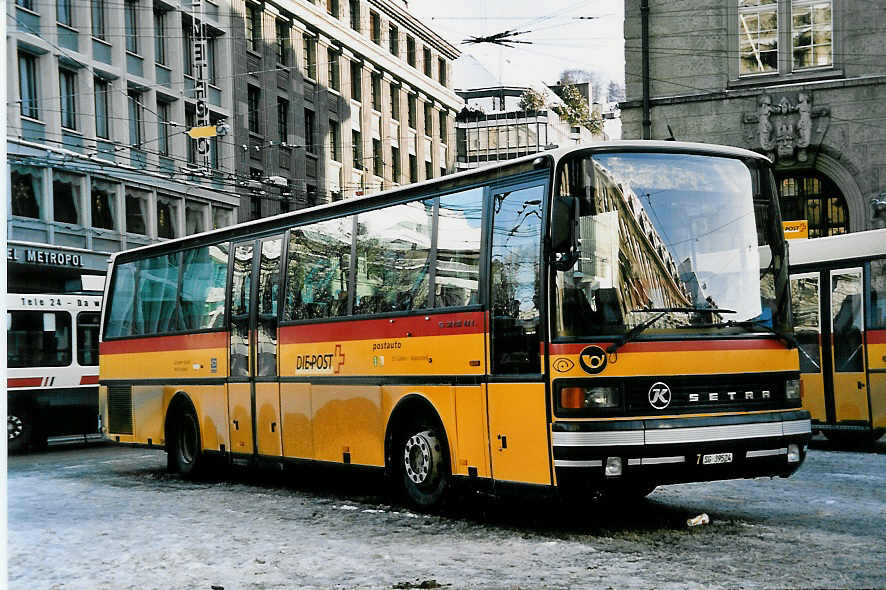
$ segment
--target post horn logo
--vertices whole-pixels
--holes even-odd
[[[672,393],[668,385],[662,382],[655,382],[650,388],[648,394],[648,399],[651,406],[658,410],[663,410],[668,407],[672,399]]]
[[[588,346],[581,351],[579,358],[579,362],[583,370],[590,374],[597,374],[602,372],[605,368],[607,364],[607,355],[603,349],[597,346]]]

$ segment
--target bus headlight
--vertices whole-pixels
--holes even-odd
[[[795,444],[789,444],[788,447],[787,459],[788,463],[794,463],[799,462],[801,457],[799,445]]]
[[[802,383],[800,379],[792,379],[786,380],[785,389],[785,395],[786,399],[793,400],[797,400],[801,399],[802,395]]]
[[[568,386],[560,388],[560,404],[563,409],[584,409],[617,408],[621,406],[621,395],[618,387],[606,386],[596,386],[588,387]]]

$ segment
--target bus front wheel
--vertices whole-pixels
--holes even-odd
[[[172,423],[172,431],[169,435],[170,447],[168,451],[168,471],[178,473],[186,477],[194,477],[199,473],[203,462],[201,440],[198,420],[195,413],[190,407],[181,411]]]
[[[31,434],[33,425],[29,414],[16,408],[11,408],[8,413],[7,417],[8,421],[8,452],[20,452],[26,450],[30,442]]]
[[[418,508],[430,508],[439,504],[444,496],[449,484],[449,466],[442,438],[434,427],[422,426],[404,430],[398,454],[403,485],[408,500]]]

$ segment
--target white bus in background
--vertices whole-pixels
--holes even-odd
[[[43,448],[48,444],[81,443],[101,439],[98,406],[98,334],[102,297],[94,292],[77,294],[37,294],[7,293],[7,392],[8,450],[12,452]]]

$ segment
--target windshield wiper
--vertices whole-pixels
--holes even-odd
[[[660,307],[658,308],[638,308],[630,311],[630,313],[651,312],[662,312],[666,313],[683,312],[689,313],[694,312],[709,312],[729,314],[738,313],[734,310],[714,307]]]
[[[730,327],[755,328],[760,328],[767,332],[776,336],[786,344],[790,348],[797,348],[805,353],[797,341],[795,337],[791,334],[779,331],[768,324],[766,320],[751,320],[739,321],[729,320],[729,321],[691,327],[703,327],[716,328],[720,329]]]
[[[625,344],[636,338],[636,336],[650,327],[657,321],[669,313],[668,311],[663,311],[651,319],[650,319],[634,327],[606,348],[606,353],[612,353]]]

